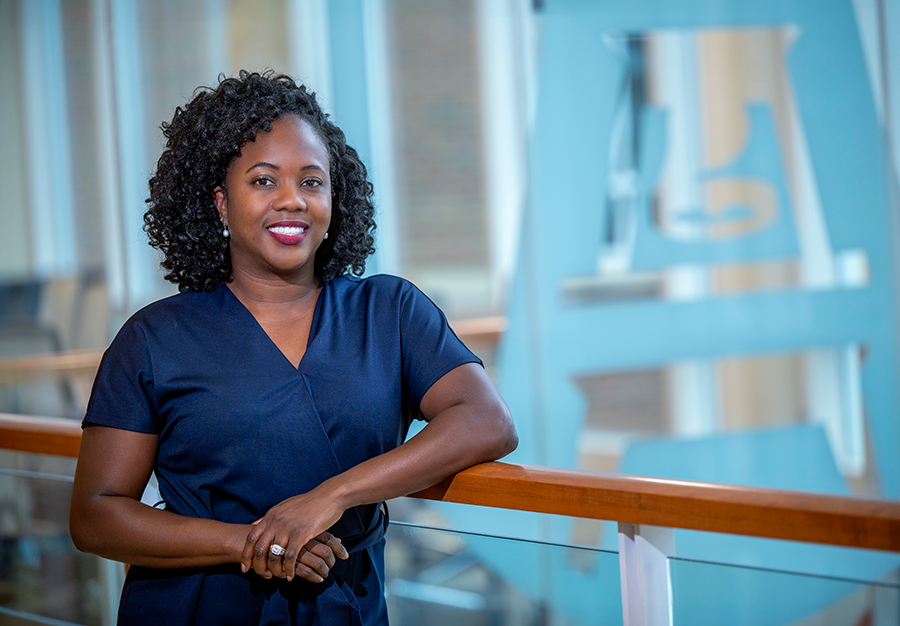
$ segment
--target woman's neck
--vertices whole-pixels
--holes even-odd
[[[238,272],[233,272],[233,280],[226,285],[254,318],[275,345],[294,368],[298,367],[306,351],[317,301],[322,288],[322,281],[316,277],[312,280],[292,282],[280,279],[276,276],[268,276],[263,280],[247,276]]]
[[[287,279],[274,275],[263,277],[252,276],[235,269],[232,275],[232,281],[226,284],[234,295],[254,314],[276,313],[301,307],[306,308],[310,303],[314,305],[322,285],[321,279],[314,275]]]

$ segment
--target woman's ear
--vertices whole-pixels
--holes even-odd
[[[227,197],[224,188],[221,186],[217,186],[213,191],[213,196],[214,204],[219,213],[222,222],[226,224],[227,210]]]

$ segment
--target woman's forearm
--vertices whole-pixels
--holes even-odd
[[[70,509],[70,531],[74,544],[81,550],[119,561],[156,568],[202,566],[238,561],[251,526],[224,523],[211,520],[187,517],[145,505],[140,499],[156,461],[158,438],[152,435],[99,426],[91,426],[84,429],[76,472]]]
[[[128,496],[116,495],[93,495],[85,501],[74,502],[70,517],[70,528],[73,541],[78,549],[117,561],[154,568],[177,568],[215,565],[239,561],[243,546],[250,529],[249,525],[228,524],[212,520],[187,517],[168,511],[152,508]]]
[[[337,498],[343,508],[379,502],[425,489],[449,475],[476,464],[501,458],[515,449],[517,440],[506,412],[498,408],[495,415],[473,414],[470,407],[459,405],[448,409],[433,418],[420,432],[398,448],[366,461],[323,483],[320,490]]]

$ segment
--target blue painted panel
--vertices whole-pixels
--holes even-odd
[[[538,107],[530,158],[530,196],[526,206],[519,261],[509,303],[509,328],[499,349],[499,384],[516,420],[522,443],[510,461],[577,468],[578,443],[586,411],[586,400],[573,381],[578,376],[667,366],[685,360],[783,354],[856,345],[867,347],[862,376],[866,415],[883,495],[900,498],[900,408],[896,338],[895,272],[891,259],[888,178],[881,133],[850,0],[548,0],[543,12]],[[797,107],[832,253],[860,250],[869,262],[870,282],[857,288],[798,288],[676,301],[652,299],[614,303],[576,304],[564,299],[564,281],[596,275],[604,227],[609,218],[610,174],[629,155],[639,173],[638,218],[632,268],[660,269],[683,263],[753,263],[798,257],[797,225],[780,147],[784,142],[766,103],[743,103],[751,128],[742,153],[723,168],[696,172],[695,184],[726,176],[758,182],[772,189],[778,207],[775,221],[742,238],[686,241],[670,237],[652,222],[649,199],[666,159],[666,113],[648,108],[623,114],[622,97],[630,79],[628,63],[610,47],[610,40],[662,30],[794,28],[800,34],[784,60]],[[820,432],[802,442],[786,438],[776,445],[762,431],[730,440],[704,468],[704,480],[764,483],[774,475],[747,474],[739,462],[757,445],[779,460],[779,478],[817,479],[810,489],[845,492]],[[565,521],[495,511],[489,514],[523,536],[565,541],[572,537],[572,526]],[[706,557],[735,548],[752,554],[751,539],[679,533],[675,550]],[[552,604],[563,607],[583,590],[580,573],[562,563],[553,567]],[[775,553],[833,573],[839,558],[824,548],[781,544]],[[633,154],[618,146],[617,124],[630,115],[643,126]],[[789,609],[801,617],[830,597],[827,591],[811,604],[794,603]],[[859,572],[889,566],[878,557],[861,564]],[[447,509],[447,517],[465,525],[465,513]],[[737,219],[753,208],[736,206],[731,215]],[[649,463],[639,473],[663,472]],[[806,472],[809,458],[816,459],[814,472]],[[648,443],[647,459],[656,454]]]
[[[539,102],[531,164],[531,200],[526,208],[521,257],[509,309],[510,327],[500,351],[501,390],[513,407],[525,441],[518,460],[567,467],[576,465],[576,447],[586,404],[571,380],[576,375],[664,365],[686,359],[774,353],[857,344],[870,348],[864,376],[866,405],[885,495],[900,496],[900,462],[896,381],[894,277],[890,251],[886,169],[877,121],[850,0],[735,2],[610,1],[599,3],[574,1],[547,4],[544,19]],[[580,306],[566,303],[562,296],[565,279],[595,275],[606,206],[610,152],[619,91],[628,70],[603,42],[604,35],[678,28],[728,28],[761,26],[795,27],[801,32],[787,59],[812,162],[830,243],[836,253],[853,248],[865,252],[872,274],[868,285],[859,289],[791,290],[677,302],[660,300]],[[771,117],[766,108],[752,103],[746,107],[755,132],[739,159],[724,169],[698,173],[699,177],[738,175],[770,181],[779,200],[780,222],[727,249],[720,239],[713,244],[677,242],[654,233],[644,210],[636,256],[637,265],[656,266],[694,261],[740,260],[745,263],[796,256],[797,242]],[[663,133],[643,131],[645,169],[659,169],[652,138]],[[645,123],[652,128],[661,118],[646,110]]]
[[[651,109],[645,111],[641,137],[649,144],[642,152],[637,207],[637,225],[633,269],[638,271],[659,270],[678,264],[705,264],[760,260],[772,260],[797,257],[799,253],[798,242],[778,139],[770,107],[758,103],[747,106],[748,132],[749,142],[733,162],[721,167],[695,173],[698,184],[727,181],[751,181],[773,187],[777,200],[775,220],[763,230],[741,238],[697,241],[680,241],[662,236],[652,225],[652,192],[656,188],[665,150],[666,120],[665,112]],[[695,218],[701,215],[708,220],[710,214],[698,209]]]

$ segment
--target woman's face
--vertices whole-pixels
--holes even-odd
[[[331,220],[331,187],[328,149],[307,121],[295,115],[288,115],[273,121],[271,131],[258,133],[255,140],[244,145],[239,156],[232,161],[227,170],[224,188],[218,186],[214,191],[214,201],[224,223],[230,231],[230,250],[234,275],[267,278],[274,274],[287,278],[313,278],[315,253],[325,236]]]

